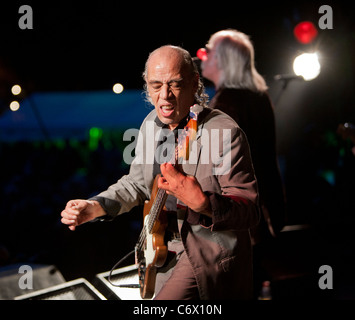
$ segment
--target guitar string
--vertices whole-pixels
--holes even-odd
[[[162,199],[166,193],[164,189],[158,189],[157,194],[152,205],[152,207],[149,213],[148,212],[149,226],[149,231],[151,231],[155,221],[155,219],[151,219],[152,215],[151,212],[153,209],[155,213],[160,211],[156,208],[156,204],[158,197],[161,201]],[[139,237],[138,241],[136,245],[136,250],[142,251],[147,236],[146,233],[146,228],[143,226],[142,230]],[[178,154],[178,145],[177,147],[176,145],[174,155],[172,156],[172,160],[174,160],[170,162],[176,163],[176,158]],[[161,203],[160,207],[164,205],[166,203]]]
[[[165,201],[163,202],[164,197],[167,196],[166,191],[162,189],[158,189],[157,194],[152,205],[152,207],[148,215],[148,220],[147,227],[148,225],[148,230],[150,233],[154,225],[157,215],[161,210],[162,207],[165,203]],[[146,228],[143,227],[136,245],[136,249],[140,251],[142,251],[147,236],[146,232]],[[175,149],[175,150],[173,158],[176,166],[176,164],[177,160],[179,151],[178,146]],[[156,204],[158,201],[158,207]]]
[[[148,216],[148,222],[147,224],[149,233],[152,230],[156,217],[160,211],[161,207],[164,205],[163,200],[166,194],[165,190],[161,189],[158,189],[157,194],[154,201],[150,212]],[[146,239],[146,228],[143,228],[142,230],[137,244],[139,249],[142,249],[145,241]]]

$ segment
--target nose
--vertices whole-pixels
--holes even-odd
[[[168,100],[171,95],[171,92],[169,84],[166,83],[162,85],[160,92],[160,98],[166,100]]]

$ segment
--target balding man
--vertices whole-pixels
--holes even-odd
[[[138,257],[141,261],[141,276],[154,278],[153,290],[154,298],[174,300],[189,299],[252,299],[252,255],[249,229],[257,224],[259,218],[257,184],[255,178],[247,140],[243,132],[232,119],[221,111],[206,108],[206,96],[196,67],[189,53],[182,48],[168,45],[158,48],[149,55],[143,74],[147,98],[155,107],[144,120],[141,126],[135,151],[135,157],[131,164],[129,174],[124,176],[106,190],[88,200],[70,200],[62,212],[62,222],[72,230],[82,223],[95,219],[111,219],[152,198],[164,195],[165,210],[158,216],[161,221],[157,233],[162,231],[164,242],[158,237],[147,235],[149,231],[146,225],[149,219],[145,219],[143,243],[138,243]],[[189,124],[197,120],[194,137],[189,136],[191,150],[189,158],[174,166],[169,160],[169,153],[173,156],[179,152],[180,143],[186,135],[190,134]],[[147,260],[164,250],[166,244],[168,250],[157,261],[151,260],[157,264],[148,270]],[[152,296],[142,288],[146,284],[141,280],[141,293],[146,299]],[[154,186],[158,187],[158,193],[152,192]],[[153,215],[152,209],[145,217]],[[153,182],[158,175],[157,185]]]

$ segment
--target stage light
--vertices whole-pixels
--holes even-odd
[[[19,110],[20,106],[19,102],[17,101],[13,101],[9,104],[11,105],[9,106],[12,111],[16,111]]]
[[[201,48],[199,49],[198,49],[197,53],[197,57],[202,61],[206,61],[207,59],[207,50],[205,48]]]
[[[119,94],[123,92],[124,88],[122,84],[118,83],[114,84],[113,88],[113,92],[117,94]]]
[[[103,134],[103,130],[101,128],[93,127],[89,129],[89,149],[92,150],[92,151],[97,149],[99,144],[100,139],[101,139]]]
[[[96,127],[92,127],[91,129],[90,127],[89,133],[90,137],[95,139],[99,139],[102,135],[102,129]]]
[[[13,95],[18,95],[20,94],[22,90],[21,86],[16,84],[17,85],[12,86],[11,91]]]
[[[307,81],[315,79],[320,73],[320,71],[321,67],[319,62],[317,53],[304,53],[294,58],[293,69],[294,71],[297,76],[301,76]]]
[[[316,28],[313,23],[308,21],[304,21],[296,25],[293,31],[296,38],[300,43],[304,44],[308,44],[312,42],[316,37],[318,34],[318,32]]]

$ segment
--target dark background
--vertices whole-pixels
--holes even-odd
[[[27,93],[110,90],[114,82],[121,82],[128,90],[141,90],[143,83],[141,76],[148,53],[164,44],[181,45],[194,56],[199,47],[203,47],[212,33],[225,28],[236,28],[250,35],[255,47],[257,69],[266,78],[275,107],[279,161],[287,195],[288,225],[302,225],[304,229],[283,234],[270,255],[269,268],[273,278],[291,279],[295,295],[310,297],[314,292],[322,298],[349,298],[354,290],[354,211],[355,158],[351,151],[352,143],[348,140],[343,140],[336,132],[338,124],[355,121],[354,84],[354,5],[349,2],[307,2],[303,1],[247,3],[227,1],[191,3],[177,2],[133,2],[129,3],[96,1],[84,2],[25,2],[33,8],[33,30],[21,30],[18,26],[20,1],[3,1],[0,7],[0,115],[9,112],[7,105],[9,88],[16,83],[21,83]],[[88,223],[72,233],[60,223],[60,213],[69,199],[86,198],[102,190],[119,178],[128,168],[122,164],[122,141],[119,134],[113,137],[108,134],[109,148],[103,141],[96,150],[88,148],[88,141],[66,141],[61,144],[50,141],[12,142],[0,141],[1,187],[0,225],[1,265],[6,266],[16,263],[39,263],[56,265],[68,281],[82,276],[91,279],[96,273],[107,271],[124,255],[133,249],[141,227],[141,207],[109,223]],[[291,81],[287,84],[273,79],[276,74],[292,74],[292,61],[298,53],[309,50],[320,51],[321,75],[311,82]],[[333,30],[320,30],[317,39],[310,45],[299,44],[293,34],[294,25],[305,20],[312,21],[317,27],[320,16],[318,9],[324,3],[333,8]],[[336,287],[329,295],[317,289],[318,267],[326,263],[333,267]],[[274,289],[285,293],[285,288],[280,285]],[[302,277],[298,287],[292,282]]]

